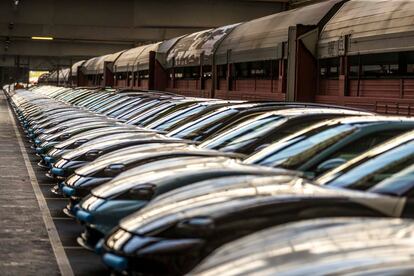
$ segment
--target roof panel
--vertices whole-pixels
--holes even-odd
[[[244,23],[236,27],[222,42],[218,48],[216,54],[216,64],[222,64],[227,62],[227,53],[231,51],[230,62],[240,62],[261,60],[274,59],[278,59],[282,57],[278,53],[282,43],[287,41],[288,37],[288,30],[290,26],[303,25],[318,25],[324,17],[334,6],[343,1],[339,0],[331,0],[287,11],[264,17]]]
[[[86,61],[84,60],[80,60],[82,61],[79,61],[73,64],[71,70],[71,76],[77,76],[77,72],[78,68],[82,66]]]
[[[137,58],[148,45],[143,45],[138,47],[127,50],[121,54],[114,64],[116,72],[125,72],[132,69],[131,68],[135,65],[135,62]]]
[[[104,66],[105,62],[115,62],[117,59],[124,51],[119,52],[102,56],[93,58],[85,62],[83,66],[83,72],[88,75],[97,74],[103,74],[104,70]]]
[[[211,64],[213,54],[216,48],[225,36],[231,32],[238,24],[234,24],[230,25],[208,30],[203,31],[191,34],[184,37],[178,41],[168,54],[167,59],[167,64],[171,67],[174,59],[175,66],[183,66],[200,65],[200,58],[203,54],[203,64]]]
[[[349,37],[348,46],[348,54],[352,55],[361,54],[411,50],[414,50],[414,1],[410,0],[352,0],[345,3],[335,15],[327,24],[321,33],[318,49],[318,55],[320,58],[333,57],[344,54],[344,43],[345,37]]]

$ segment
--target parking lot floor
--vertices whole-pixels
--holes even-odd
[[[34,153],[26,139],[24,133],[11,112],[4,95],[0,92],[0,213],[1,226],[0,230],[0,275],[108,275],[107,271],[96,254],[86,250],[77,244],[76,239],[83,227],[67,216],[61,211],[66,204],[68,200],[52,194],[50,190],[56,183],[44,175],[46,171],[37,166],[38,158]]]

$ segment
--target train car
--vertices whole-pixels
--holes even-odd
[[[81,73],[85,76],[85,80],[79,85],[82,86],[99,87],[114,86],[115,78],[113,71],[113,66],[116,61],[124,51],[120,51],[120,52],[92,58],[86,61],[81,68]]]
[[[69,85],[70,68],[63,68],[59,70],[57,76],[57,85],[60,86],[65,86]]]
[[[175,45],[168,51],[164,66],[168,73],[168,81],[165,90],[190,96],[210,97],[214,97],[214,80],[215,72],[213,72],[214,64],[214,54],[218,46],[226,35],[228,35],[239,23],[218,28],[211,29],[190,34],[179,39]]]
[[[333,0],[294,9],[246,22],[238,26],[224,38],[218,47],[215,54],[215,63],[217,76],[215,96],[220,98],[237,99],[254,99],[277,100],[309,100],[306,91],[297,91],[295,79],[295,75],[305,73],[295,70],[301,65],[303,71],[313,72],[313,63],[306,60],[301,60],[303,52],[302,45],[309,44],[309,48],[315,47],[318,31],[332,12],[336,11],[343,1],[337,1]],[[304,42],[300,39],[305,37],[312,37]],[[305,49],[307,55],[312,50]],[[315,58],[311,57],[306,58],[311,60]],[[290,96],[286,96],[289,91]]]
[[[318,47],[318,87],[315,101],[322,103],[332,103],[357,107],[388,114],[414,115],[414,1],[400,0],[376,1],[352,0],[345,3],[341,8],[329,21],[321,32]]]
[[[128,50],[121,54],[114,64],[114,68],[115,80],[114,87],[121,88],[128,88],[150,90],[154,89],[153,81],[149,81],[153,78],[153,74],[150,74],[150,69],[152,69],[155,57],[155,53],[162,42],[155,43],[141,46]]]
[[[85,60],[80,60],[82,61],[75,62],[71,67],[69,79],[69,85],[73,87],[78,86],[82,83],[86,82],[84,80],[85,77],[80,69],[82,65],[87,61]]]

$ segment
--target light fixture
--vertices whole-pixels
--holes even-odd
[[[36,36],[32,36],[31,39],[34,40],[52,40],[55,38],[51,37]]]

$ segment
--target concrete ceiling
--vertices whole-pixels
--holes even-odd
[[[286,8],[288,0],[134,0],[1,0],[0,5],[0,66],[20,66],[38,69],[45,69],[62,65],[67,65],[80,59],[114,52],[148,42],[158,41],[204,29],[221,26],[256,18],[278,12]],[[32,36],[44,36],[53,37],[54,41],[36,41],[31,39]]]

